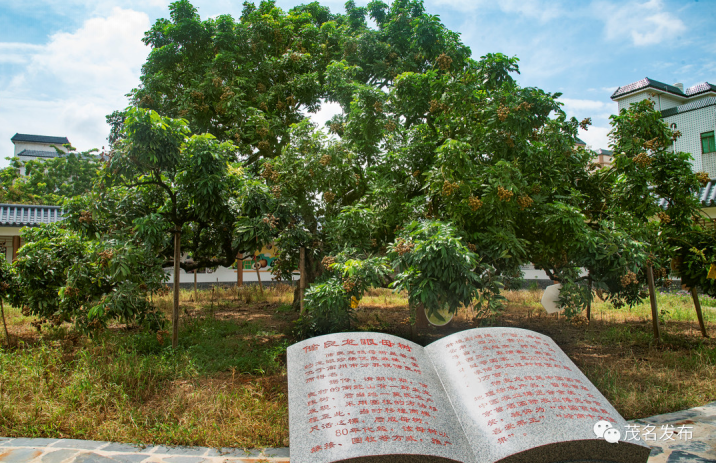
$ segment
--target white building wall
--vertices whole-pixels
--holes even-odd
[[[17,156],[21,151],[26,150],[34,150],[43,151],[56,152],[52,145],[47,143],[27,142],[14,142],[14,155]],[[61,145],[54,145],[65,153],[68,150]]]
[[[196,279],[197,283],[222,283],[231,285],[235,285],[237,281],[237,276],[236,269],[223,267],[219,267],[215,270],[210,272],[196,274]],[[193,284],[194,280],[194,272],[186,272],[181,268],[179,278],[181,284]],[[258,278],[255,270],[245,270],[243,274],[243,283],[258,282]],[[263,283],[272,282],[273,274],[269,271],[264,269],[259,272]],[[166,283],[173,284],[173,267],[164,269],[167,276]],[[299,272],[293,272],[293,281],[299,280]]]
[[[690,101],[685,98],[680,98],[666,94],[658,94],[654,97],[650,97],[655,103],[655,110],[663,110],[675,107],[684,104],[688,101]]]
[[[664,118],[665,122],[669,125],[676,122],[677,128],[683,135],[675,141],[675,151],[691,152],[693,159],[692,164],[694,172],[704,171],[708,173],[711,179],[716,179],[716,153],[702,155],[701,140],[700,135],[702,133],[716,130],[716,106],[710,106],[700,109],[687,112]]]
[[[629,107],[633,103],[647,99],[648,99],[654,102],[654,108],[657,110],[662,110],[678,106],[695,100],[688,99],[661,93],[656,93],[652,88],[648,88],[645,90],[636,92],[627,96],[622,99],[618,100],[618,110]],[[650,96],[650,94],[656,94],[655,96]]]
[[[645,92],[636,92],[618,100],[618,110],[620,113],[622,109],[626,109],[633,103],[649,98],[648,94]]]

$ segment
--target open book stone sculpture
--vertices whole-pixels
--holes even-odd
[[[625,441],[626,422],[593,385],[549,337],[527,330],[512,328],[479,328],[454,334],[424,347],[395,336],[371,332],[333,334],[314,338],[292,345],[288,350],[289,414],[292,463],[358,462],[362,463],[453,462],[473,463],[600,462],[645,463],[651,450],[640,441]],[[618,431],[622,438],[613,444],[595,434],[595,425],[599,422]]]

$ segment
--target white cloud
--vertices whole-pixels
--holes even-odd
[[[563,98],[558,99],[564,104],[564,108],[567,113],[591,111],[592,112],[605,110],[609,105],[603,101],[579,99]]]
[[[604,149],[608,149],[609,141],[608,134],[611,129],[609,126],[590,126],[587,132],[579,128],[579,138],[583,140],[587,145],[589,147],[596,150],[600,148]]]
[[[43,46],[34,44],[11,42],[0,42],[0,63],[8,63],[19,64],[26,63],[31,57],[35,53],[42,50]]]
[[[127,105],[126,94],[139,84],[140,71],[150,49],[141,42],[144,33],[151,25],[146,13],[114,7],[107,16],[90,18],[78,29],[71,32],[60,32],[50,36],[48,44],[42,45],[18,44],[0,44],[0,60],[23,52],[27,55],[25,63],[15,75],[7,76],[7,85],[0,93],[0,159],[0,165],[6,165],[4,158],[12,154],[11,136],[16,132],[60,136],[67,136],[74,146],[82,150],[106,145],[108,130],[104,116]]]
[[[619,40],[630,39],[635,46],[655,45],[675,38],[686,31],[686,27],[682,20],[673,14],[664,10],[663,0],[650,0],[644,3],[633,2],[613,4],[601,1],[593,4],[595,15],[603,19],[605,24],[605,35],[608,40]]]
[[[41,78],[51,75],[56,79],[55,84],[64,91],[72,90],[87,96],[88,91],[104,97],[118,93],[125,94],[138,83],[138,76],[149,50],[141,41],[144,33],[150,26],[149,19],[145,13],[115,8],[108,17],[98,17],[87,20],[78,31],[70,33],[63,32],[52,35],[49,42],[42,51],[34,55],[28,68],[29,73]]]
[[[555,1],[529,0],[501,0],[497,2],[490,0],[474,0],[470,1],[460,0],[434,0],[430,3],[440,6],[446,6],[459,11],[474,11],[495,8],[499,8],[503,13],[516,14],[544,22],[557,18],[565,14],[564,8]]]

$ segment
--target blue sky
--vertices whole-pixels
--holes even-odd
[[[629,1],[607,0],[582,1],[578,0],[425,0],[426,12],[439,15],[448,28],[460,33],[476,59],[487,52],[500,52],[520,58],[519,83],[523,86],[539,87],[550,92],[561,92],[567,114],[578,118],[591,117],[594,125],[579,136],[594,148],[607,148],[608,116],[617,110],[609,97],[616,88],[647,77],[669,83],[681,82],[688,87],[704,81],[716,82],[716,0],[645,0]],[[104,116],[127,105],[125,94],[138,84],[140,69],[149,51],[140,41],[144,33],[157,18],[168,17],[168,0],[108,0],[99,2],[90,0],[0,0],[0,166],[8,165],[5,157],[12,155],[13,146],[10,139],[15,132],[47,135],[66,136],[80,150],[106,145],[107,128]],[[240,15],[242,2],[238,0],[194,0],[202,18],[223,14]],[[343,11],[343,1],[323,0],[334,11]],[[307,1],[278,0],[277,4],[285,9]],[[325,121],[331,108],[315,118]]]

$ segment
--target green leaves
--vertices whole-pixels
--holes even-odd
[[[18,251],[18,259],[13,265],[16,276],[13,282],[13,303],[28,307],[31,314],[54,323],[71,320],[79,330],[91,331],[102,327],[112,320],[141,323],[151,319],[154,327],[160,318],[151,306],[148,299],[149,294],[162,289],[165,276],[158,261],[149,248],[136,246],[129,242],[117,240],[98,241],[84,238],[76,233],[54,224],[23,230],[23,239],[27,243]]]
[[[31,204],[61,205],[65,198],[69,198],[85,194],[92,188],[93,183],[97,178],[100,165],[100,158],[95,154],[95,150],[79,153],[72,148],[67,154],[58,149],[58,157],[45,159],[31,160],[24,163],[17,158],[12,158],[10,166],[0,170],[0,203]],[[21,176],[19,170],[24,167],[25,175]]]
[[[392,285],[397,290],[404,290],[408,292],[411,304],[421,304],[427,308],[429,315],[445,306],[452,312],[456,312],[459,304],[468,305],[477,296],[477,292],[485,283],[480,276],[487,268],[480,265],[477,255],[470,251],[457,235],[455,228],[449,224],[435,221],[421,221],[409,224],[390,248],[388,255],[394,267],[399,273]]]

